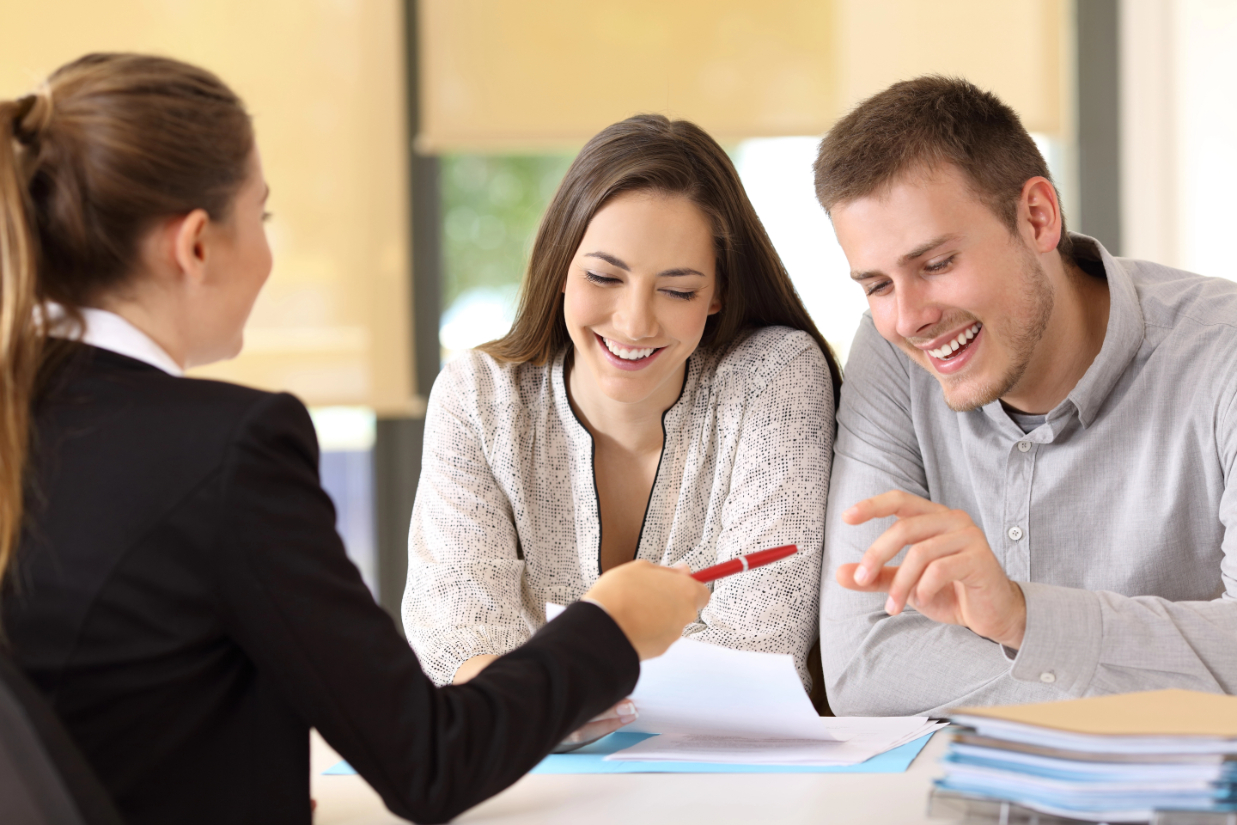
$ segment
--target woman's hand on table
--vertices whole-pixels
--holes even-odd
[[[634,703],[626,699],[592,719],[563,740],[552,752],[557,753],[567,753],[591,743],[634,721],[638,716]]]

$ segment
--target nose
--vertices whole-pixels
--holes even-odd
[[[938,322],[942,314],[940,308],[931,301],[925,285],[917,279],[909,279],[899,284],[894,296],[897,311],[896,330],[902,338],[914,338],[919,336]]]
[[[613,320],[616,330],[634,343],[642,339],[656,336],[660,330],[654,310],[654,296],[644,289],[631,288],[623,291],[626,293],[620,301]]]

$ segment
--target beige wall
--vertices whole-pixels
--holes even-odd
[[[57,66],[88,51],[127,50],[154,52],[194,62],[215,71],[244,98],[252,111],[271,190],[269,231],[276,267],[247,327],[245,352],[234,361],[198,370],[198,374],[294,392],[314,405],[366,405],[394,415],[417,407],[412,395],[404,69],[402,5],[398,0],[180,0],[0,0],[0,96],[21,95]]]
[[[603,126],[639,111],[656,111],[693,120],[723,141],[762,136],[821,134],[854,103],[896,80],[928,72],[959,74],[995,91],[1020,112],[1029,130],[1064,137],[1067,132],[1063,47],[1072,6],[1069,0],[690,0],[626,0],[622,3],[569,0],[421,0],[423,127],[419,145],[426,150],[458,149],[507,150],[579,145]]]
[[[423,148],[434,151],[468,149],[505,151],[578,146],[603,126],[637,111],[658,111],[695,120],[724,142],[748,137],[822,133],[857,100],[898,79],[930,71],[962,74],[1000,94],[1022,114],[1029,129],[1070,141],[1067,43],[1071,0],[700,0],[593,2],[569,0],[420,0]],[[198,372],[273,389],[289,389],[314,405],[365,404],[385,413],[415,412],[421,405],[412,392],[402,1],[392,0],[0,0],[0,95],[24,93],[55,66],[90,50],[125,49],[159,52],[206,65],[235,87],[252,109],[272,191],[270,236],[276,257],[275,271],[252,316],[242,357]]]

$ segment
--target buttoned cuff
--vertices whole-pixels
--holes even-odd
[[[1025,633],[1022,645],[1014,658],[1010,676],[1018,681],[1052,685],[1066,695],[1082,695],[1092,680],[1099,661],[1103,628],[1100,602],[1097,594],[1080,589],[1029,582],[1018,582],[1024,594],[1027,612]]]

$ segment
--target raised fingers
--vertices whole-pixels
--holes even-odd
[[[944,506],[904,491],[894,490],[856,503],[842,513],[842,517],[845,522],[852,525],[858,525],[875,518],[894,516],[902,518],[940,510],[946,510]]]
[[[944,583],[939,578],[942,568],[957,560],[956,556],[968,546],[968,538],[964,531],[950,531],[927,538],[912,545],[898,568],[890,587],[885,611],[892,616],[901,612],[913,591],[918,598],[925,599],[931,594],[915,591],[925,577],[931,577],[936,587],[930,591],[933,595]]]
[[[935,560],[924,572],[908,595],[907,600],[912,602],[921,612],[930,611],[934,605],[934,599],[949,587],[950,592],[944,594],[947,601],[953,601],[952,585],[958,582],[964,582],[973,569],[974,559],[964,554],[955,553]]]
[[[862,584],[858,583],[854,577],[854,573],[860,565],[853,563],[839,565],[835,573],[835,577],[839,584],[849,589],[867,592],[887,592],[898,570],[898,567],[882,567],[878,571],[875,579]]]
[[[875,540],[864,554],[854,575],[855,581],[863,586],[870,583],[880,569],[900,553],[904,547],[916,544],[934,536],[963,529],[971,523],[969,517],[960,511],[952,511],[934,504],[935,509],[923,514],[900,518]]]

